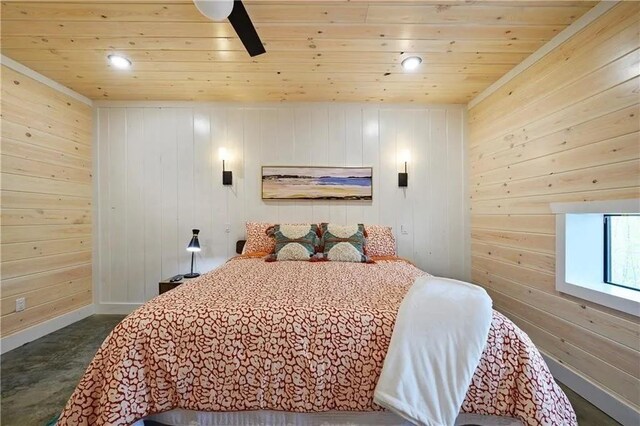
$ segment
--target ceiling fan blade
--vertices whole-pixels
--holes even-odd
[[[242,2],[237,0],[234,4],[232,11],[228,18],[234,29],[251,57],[257,56],[266,52],[264,47]]]

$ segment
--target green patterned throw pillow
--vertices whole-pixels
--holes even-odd
[[[345,225],[338,225],[327,223],[321,223],[323,255],[325,259],[330,261],[353,262],[369,262],[368,258],[364,253],[365,233],[363,224]]]
[[[310,260],[314,254],[319,243],[318,234],[318,225],[314,224],[304,225],[293,225],[279,224],[270,228],[267,233],[275,239],[275,252],[267,258],[267,261],[300,260]]]

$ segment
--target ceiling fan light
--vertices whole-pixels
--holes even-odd
[[[130,60],[122,56],[111,54],[113,55],[108,55],[108,59],[110,64],[116,68],[121,69],[126,69],[130,68],[132,64]]]
[[[205,16],[214,21],[221,21],[225,19],[230,15],[234,5],[234,0],[194,0],[194,3],[197,9]]]
[[[411,56],[406,58],[400,63],[405,71],[412,71],[418,68],[422,61],[421,57],[415,56]]]

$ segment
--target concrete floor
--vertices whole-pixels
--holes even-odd
[[[42,426],[61,411],[95,353],[102,342],[111,330],[124,316],[115,315],[95,315],[14,350],[1,356],[1,407],[0,423],[4,426]],[[615,421],[569,389],[563,386],[565,392],[576,410],[580,426],[600,426],[619,425]]]
[[[44,426],[46,422],[61,411],[100,345],[108,334],[122,319],[122,315],[94,315],[2,355],[0,359],[1,387],[1,404],[0,423],[4,426]]]

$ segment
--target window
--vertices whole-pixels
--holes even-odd
[[[556,290],[560,292],[593,302],[640,317],[640,199],[623,200],[553,203],[550,208],[556,216]]]
[[[604,282],[610,284],[628,288],[635,290],[640,291],[640,215],[612,215],[606,214],[604,220]]]

